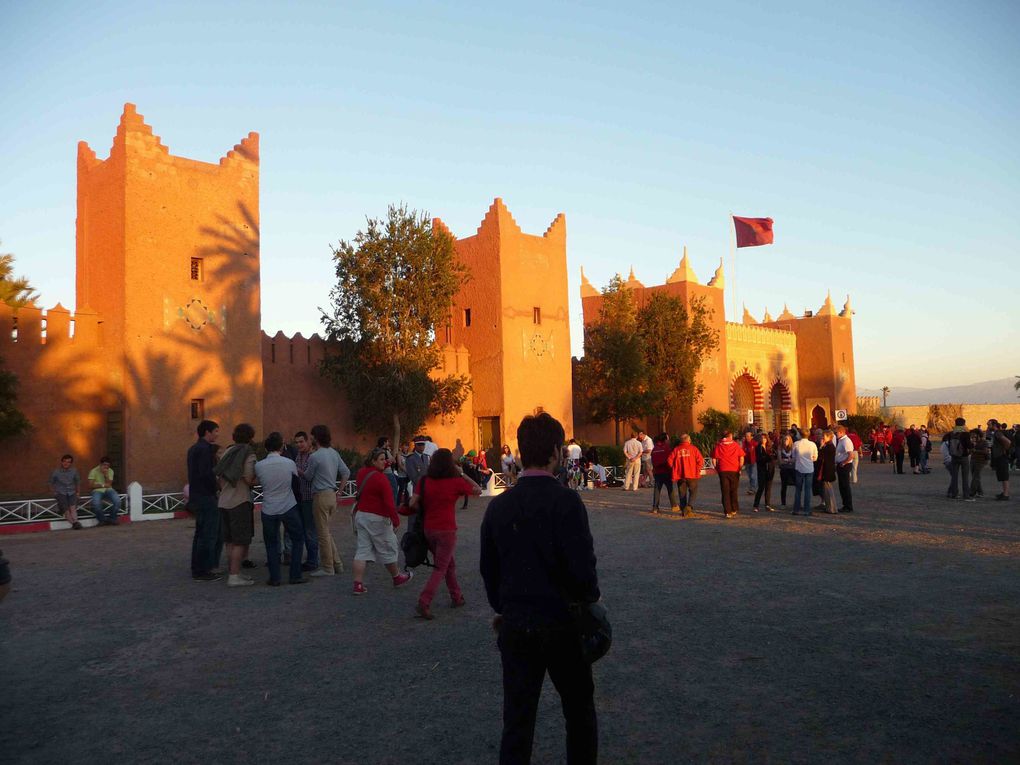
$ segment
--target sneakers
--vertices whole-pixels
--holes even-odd
[[[336,573],[327,571],[324,569],[320,568],[311,572],[308,576],[315,577],[321,577],[334,576]]]
[[[403,573],[393,578],[393,584],[394,588],[399,588],[409,583],[413,578],[414,574],[413,570],[408,570]]]
[[[205,574],[193,575],[193,580],[200,581],[208,582],[222,580],[222,576],[215,573],[210,572]]]
[[[417,617],[427,620],[433,620],[434,618],[429,605],[425,605],[420,602],[416,604],[415,611]]]
[[[736,512],[732,512],[728,513],[725,513],[724,516],[728,519],[736,516]]]
[[[254,584],[254,580],[240,575],[228,575],[227,587],[233,587],[250,586]]]
[[[699,517],[695,511],[692,506],[686,506],[682,512],[682,517],[687,518],[694,518]]]
[[[465,598],[461,595],[460,597],[451,600],[451,608],[459,608],[465,606],[466,602]]]
[[[367,594],[367,589],[360,580],[353,583],[352,595],[358,596]]]
[[[681,510],[679,506],[674,504],[671,508],[671,512],[674,514],[680,514]]]
[[[776,510],[773,506],[769,505],[765,505],[765,510],[769,512],[776,512]]]
[[[973,496],[966,496],[968,497],[964,497],[963,501],[968,502],[976,502],[976,498]]]

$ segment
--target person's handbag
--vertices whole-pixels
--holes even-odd
[[[612,642],[612,627],[608,617],[608,611],[603,602],[599,601],[594,603],[570,603],[568,607],[575,628],[578,634],[583,657],[588,664],[593,664],[609,652]]]
[[[425,534],[425,486],[427,479],[423,476],[418,485],[418,511],[408,523],[408,529],[401,537],[400,544],[405,560],[405,567],[414,568],[421,565],[430,566],[434,565],[429,561],[429,552],[428,543]]]

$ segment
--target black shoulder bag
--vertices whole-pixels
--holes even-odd
[[[404,555],[406,568],[414,568],[421,565],[434,566],[429,560],[429,549],[427,540],[425,536],[425,486],[427,479],[423,476],[419,482],[418,511],[409,521],[408,529],[401,537],[400,545]]]

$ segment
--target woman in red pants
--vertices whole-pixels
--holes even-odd
[[[424,513],[424,529],[429,548],[434,557],[435,567],[419,598],[415,613],[422,618],[432,620],[431,604],[441,583],[445,580],[451,599],[451,606],[456,608],[464,605],[465,601],[457,581],[454,554],[457,530],[455,508],[457,498],[481,494],[482,489],[476,482],[465,476],[455,464],[450,449],[438,449],[431,458],[426,475],[419,480],[410,503],[410,507]]]

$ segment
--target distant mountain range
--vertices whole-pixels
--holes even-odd
[[[1014,389],[1015,378],[1009,377],[966,385],[932,388],[891,387],[891,392],[887,398],[888,406],[900,406],[959,403],[978,404],[1020,403],[1019,392]],[[881,389],[858,388],[857,396],[876,396],[881,399]]]

